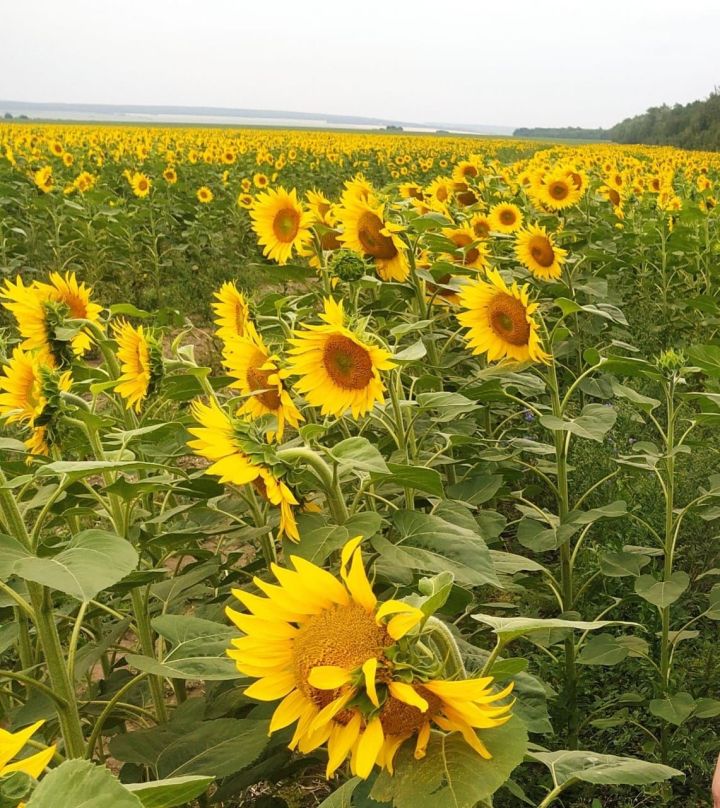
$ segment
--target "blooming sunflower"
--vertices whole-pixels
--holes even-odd
[[[251,194],[242,192],[238,196],[236,201],[238,206],[249,211],[252,207],[254,202],[254,198]]]
[[[536,189],[536,197],[545,207],[554,210],[560,210],[576,205],[582,195],[581,189],[565,168],[558,168],[545,175]]]
[[[345,206],[337,210],[337,218],[344,231],[338,238],[347,248],[362,255],[373,259],[378,275],[384,280],[404,281],[409,276],[409,265],[404,244],[398,234],[402,231],[402,227],[386,220],[384,205],[378,202],[375,197],[371,196],[367,199],[347,197]]]
[[[485,239],[489,238],[492,228],[492,224],[488,216],[478,213],[473,216],[470,220],[470,226],[476,239]]]
[[[455,254],[444,256],[449,260],[466,267],[480,269],[486,267],[488,263],[489,251],[487,245],[479,241],[471,226],[466,225],[454,228],[442,228],[442,234],[456,246]]]
[[[46,166],[36,170],[33,174],[33,180],[36,186],[45,193],[49,193],[52,189],[54,184],[53,175],[53,170],[51,166]]]
[[[289,747],[306,754],[325,744],[329,755],[325,774],[329,779],[348,756],[352,774],[367,779],[376,764],[392,773],[395,753],[403,743],[415,737],[415,757],[424,757],[433,723],[445,732],[460,732],[468,744],[487,760],[492,756],[474,730],[495,728],[509,721],[512,702],[496,706],[509,695],[513,685],[493,693],[491,677],[449,681],[437,677],[443,663],[433,665],[435,676],[412,656],[420,636],[418,628],[424,616],[420,609],[393,599],[379,605],[366,574],[359,545],[363,537],[351,539],[342,549],[340,579],[303,558],[291,556],[292,569],[271,565],[277,585],[255,578],[254,582],[265,597],[233,589],[233,593],[248,613],[227,607],[226,614],[245,636],[233,640],[228,652],[242,674],[258,679],[245,690],[245,695],[263,701],[281,700],[270,721],[270,733],[297,723]]]
[[[294,250],[300,250],[312,237],[310,226],[313,218],[311,213],[305,210],[298,200],[296,190],[287,191],[281,187],[258,194],[251,209],[252,226],[263,248],[263,255],[280,264],[286,264]]]
[[[333,210],[333,204],[321,191],[315,190],[308,190],[306,193],[306,198],[314,219],[316,223],[320,223],[332,228],[335,223],[335,218]]]
[[[0,728],[0,778],[15,772],[22,772],[35,780],[39,779],[53,757],[55,753],[55,746],[50,746],[32,755],[10,762],[25,746],[38,729],[43,725],[45,721],[41,720],[17,732],[12,733]],[[22,808],[23,802],[17,808]]]
[[[164,179],[168,184],[173,185],[177,183],[178,177],[177,172],[174,167],[169,166],[164,170],[162,175]]]
[[[202,204],[208,204],[212,202],[214,198],[214,194],[210,188],[206,186],[202,186],[197,190],[196,195],[197,200]]]
[[[555,245],[551,236],[543,226],[530,225],[517,234],[515,249],[518,260],[537,277],[546,280],[559,278],[567,255],[567,251]]]
[[[117,356],[121,364],[121,373],[114,390],[125,399],[127,408],[140,412],[144,402],[157,388],[162,377],[163,369],[162,356],[160,348],[152,337],[141,326],[135,327],[126,321],[121,320],[113,324],[113,332],[118,345]]]
[[[280,509],[279,533],[294,541],[299,541],[299,534],[292,508],[298,501],[288,487],[272,469],[249,454],[252,449],[251,443],[243,438],[239,423],[229,417],[214,400],[207,404],[196,402],[192,405],[192,415],[201,426],[188,429],[195,439],[187,443],[194,453],[211,461],[206,473],[218,476],[221,482],[237,485],[253,484],[257,491],[269,502]]]
[[[152,184],[151,180],[144,174],[139,172],[135,172],[130,179],[130,184],[134,195],[140,198],[144,198],[149,195]]]
[[[50,273],[49,283],[35,282],[26,287],[18,275],[15,284],[6,279],[5,287],[0,293],[4,308],[11,312],[17,321],[19,331],[24,340],[21,346],[26,350],[38,350],[48,363],[61,366],[69,364],[73,355],[82,355],[90,348],[92,341],[89,331],[85,328],[80,329],[69,341],[57,339],[56,330],[64,325],[67,319],[84,319],[98,324],[101,307],[90,300],[92,290],[83,283],[78,283],[75,273],[69,272],[63,276],[59,273]]]
[[[490,222],[492,230],[500,233],[507,234],[513,233],[522,226],[523,219],[523,215],[518,206],[511,203],[498,203],[490,209],[488,218]]]
[[[515,282],[509,288],[497,270],[487,270],[487,280],[473,280],[460,290],[460,304],[465,310],[457,315],[459,322],[469,330],[466,337],[474,355],[487,353],[487,359],[493,361],[508,358],[521,362],[548,362],[549,356],[543,351],[538,332],[538,325],[533,316],[538,307],[537,303],[530,303],[527,285],[520,287]]]
[[[229,281],[224,283],[218,291],[213,294],[217,302],[212,302],[212,307],[216,316],[215,323],[217,325],[216,334],[226,345],[235,339],[245,337],[249,320],[249,305],[244,295],[237,288],[234,282]]]
[[[42,361],[38,354],[28,354],[20,348],[16,348],[0,376],[0,415],[7,424],[17,423],[30,429],[30,436],[25,442],[26,448],[33,454],[48,454],[51,446],[55,443],[54,435],[57,417],[60,407],[60,394],[71,389],[72,382],[70,372],[58,373]]]
[[[382,348],[366,343],[346,327],[342,303],[336,303],[331,297],[324,300],[324,313],[320,316],[325,325],[306,326],[305,330],[295,331],[295,338],[291,339],[289,375],[301,376],[295,388],[303,394],[312,406],[319,406],[323,415],[341,416],[350,408],[353,418],[358,418],[368,412],[376,402],[383,402],[384,385],[379,371],[392,369],[395,365],[390,360],[390,353]]]
[[[248,321],[245,336],[237,338],[228,344],[224,357],[224,364],[230,376],[237,380],[229,386],[239,389],[241,393],[249,397],[238,411],[238,415],[243,415],[253,420],[268,414],[275,416],[277,423],[276,429],[267,434],[270,441],[276,436],[278,441],[282,440],[286,422],[296,429],[303,418],[283,384],[277,357],[270,354],[261,336]]]

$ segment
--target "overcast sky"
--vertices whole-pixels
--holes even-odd
[[[714,0],[372,0],[39,0],[0,0],[0,99],[51,102],[198,105],[364,115],[417,122],[432,121],[513,126],[607,126],[662,102],[685,102],[706,96],[720,80],[720,2]]]

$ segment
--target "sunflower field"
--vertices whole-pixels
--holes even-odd
[[[720,295],[719,155],[663,148],[575,145],[411,134],[30,124],[0,126],[0,808],[239,808],[459,808],[704,806],[719,743]]]

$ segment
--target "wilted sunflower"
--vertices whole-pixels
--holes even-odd
[[[496,706],[512,691],[512,685],[499,692],[492,691],[492,678],[447,680],[438,677],[444,672],[443,660],[418,660],[415,650],[421,635],[416,631],[424,617],[420,609],[393,599],[379,605],[367,576],[359,547],[362,536],[348,541],[342,550],[340,579],[303,558],[291,556],[292,569],[271,565],[278,584],[253,579],[266,598],[238,590],[232,592],[249,613],[227,608],[227,615],[245,636],[233,641],[228,653],[242,674],[258,679],[244,693],[260,701],[280,701],[269,724],[271,733],[297,723],[289,747],[306,754],[326,744],[328,753],[326,775],[329,779],[348,756],[352,774],[367,779],[376,764],[392,773],[394,756],[402,743],[415,738],[415,758],[425,757],[432,723],[445,732],[460,732],[471,747],[487,760],[492,756],[475,730],[496,728],[510,720],[511,703]]]
[[[224,358],[224,363],[229,375],[237,380],[229,386],[239,389],[242,394],[249,396],[238,411],[238,415],[243,415],[252,419],[256,419],[268,414],[275,416],[278,426],[267,435],[271,441],[276,436],[278,441],[282,440],[286,422],[296,429],[303,418],[283,384],[277,357],[270,354],[261,336],[248,321],[245,336],[237,338],[228,343]]]
[[[298,251],[313,237],[310,228],[312,221],[312,214],[304,209],[297,198],[297,192],[293,188],[289,193],[281,187],[258,194],[250,213],[253,222],[252,226],[263,249],[264,256],[284,265],[290,258],[294,250]]]
[[[518,206],[511,203],[499,203],[492,207],[489,212],[488,219],[491,225],[492,230],[500,233],[507,234],[513,233],[522,226],[523,219],[523,215]]]
[[[567,255],[567,251],[555,245],[551,236],[543,226],[531,225],[517,234],[515,250],[518,260],[537,277],[545,280],[549,280],[561,277],[562,267]]]
[[[390,360],[390,353],[384,349],[367,343],[346,327],[342,303],[336,303],[331,297],[324,300],[324,313],[320,316],[325,325],[306,326],[304,330],[295,331],[295,338],[289,341],[294,346],[290,351],[289,374],[301,376],[295,386],[298,391],[304,394],[309,404],[320,407],[323,415],[342,416],[349,408],[356,419],[368,412],[376,402],[383,402],[384,387],[379,371],[392,369],[395,365]]]
[[[460,290],[460,305],[466,310],[457,314],[458,321],[469,330],[466,338],[474,355],[487,353],[487,359],[493,361],[508,358],[521,362],[548,362],[549,356],[543,351],[538,332],[538,325],[533,316],[538,307],[537,303],[530,303],[527,285],[520,287],[515,282],[509,288],[497,270],[487,270],[487,281],[477,280],[470,282]]]
[[[212,307],[215,314],[216,334],[226,345],[236,338],[240,338],[245,336],[249,319],[249,307],[246,298],[237,288],[234,282],[227,281],[213,294],[217,302],[212,302]]]
[[[145,401],[157,388],[163,375],[163,366],[161,350],[153,338],[141,326],[135,327],[126,321],[122,320],[113,324],[113,333],[118,345],[117,356],[121,364],[121,373],[114,390],[125,399],[127,409],[133,408],[139,414]]]
[[[53,757],[55,753],[55,746],[50,746],[36,753],[11,762],[22,750],[38,729],[43,725],[45,721],[41,720],[17,732],[12,733],[0,728],[0,779],[15,772],[22,772],[35,780],[39,779]],[[20,808],[25,803],[21,803]]]
[[[371,196],[365,200],[359,197],[352,199],[348,197],[343,207],[337,210],[337,218],[343,231],[338,238],[346,247],[362,255],[373,259],[379,276],[384,280],[404,281],[408,277],[409,267],[405,246],[399,235],[403,228],[386,219],[384,205]]]
[[[237,485],[253,484],[255,488],[266,500],[280,509],[279,533],[295,541],[300,539],[292,507],[299,503],[288,487],[271,468],[248,453],[252,448],[250,442],[243,437],[240,423],[230,418],[214,400],[208,404],[193,402],[192,415],[201,426],[188,429],[195,439],[188,442],[188,446],[198,455],[213,462],[206,473],[218,476],[221,482]]]
[[[49,283],[35,282],[26,287],[19,275],[14,284],[6,280],[5,287],[0,293],[4,308],[11,312],[17,321],[19,331],[24,340],[21,346],[27,351],[37,350],[48,363],[61,366],[69,364],[73,355],[82,355],[90,348],[92,341],[88,330],[82,327],[69,341],[57,339],[56,330],[64,326],[67,319],[83,319],[98,324],[101,307],[90,300],[92,290],[83,283],[78,283],[75,273],[69,272],[63,276],[58,273],[50,273]]]
[[[197,200],[202,204],[208,204],[212,202],[214,198],[214,194],[210,188],[206,186],[202,186],[197,190],[196,195]]]
[[[25,444],[30,453],[47,455],[53,443],[57,417],[60,407],[60,394],[70,390],[72,383],[70,372],[59,373],[43,362],[39,355],[26,353],[20,348],[16,348],[0,376],[0,415],[7,424],[17,423],[29,429],[31,433]]]
[[[470,226],[464,225],[459,227],[452,228],[448,227],[442,229],[442,234],[452,242],[456,248],[455,254],[448,254],[445,258],[450,261],[469,268],[482,269],[488,265],[489,251],[487,246],[484,242],[480,241]]]

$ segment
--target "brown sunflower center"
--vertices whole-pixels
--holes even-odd
[[[457,199],[460,204],[464,206],[468,207],[474,204],[478,201],[478,196],[470,189],[461,192],[457,195]]]
[[[490,231],[490,226],[489,222],[485,219],[481,219],[473,223],[473,230],[475,234],[478,238],[488,238]]]
[[[326,371],[334,383],[342,388],[352,390],[360,390],[366,388],[373,377],[373,367],[371,357],[367,349],[363,346],[358,344],[348,337],[340,334],[336,334],[329,337],[326,342],[323,353],[323,364]]]
[[[293,641],[292,652],[294,674],[298,689],[319,706],[325,706],[338,694],[331,690],[320,690],[308,685],[308,676],[313,668],[319,666],[338,666],[349,671],[355,670],[371,657],[383,657],[385,648],[391,641],[384,627],[377,625],[374,616],[354,601],[345,606],[336,605],[308,618]]]
[[[324,233],[321,237],[321,245],[323,250],[330,251],[341,249],[342,245],[338,240],[339,231],[331,230]]]
[[[473,165],[467,165],[463,167],[462,172],[463,176],[467,177],[469,176],[474,177],[478,175],[478,169]]]
[[[488,305],[489,318],[491,327],[495,334],[505,342],[518,346],[528,344],[530,333],[530,325],[527,320],[526,308],[520,300],[504,292],[496,295]]]
[[[294,208],[290,207],[286,207],[278,211],[273,220],[273,231],[278,241],[285,243],[291,243],[295,238],[299,229],[300,221],[300,216]]]
[[[391,238],[381,233],[384,226],[382,219],[374,213],[367,211],[360,216],[358,223],[358,238],[366,254],[379,259],[393,259],[397,254],[397,250]]]
[[[247,379],[248,385],[252,391],[261,390],[265,392],[256,393],[256,398],[266,407],[271,410],[278,410],[281,405],[280,396],[278,392],[269,382],[269,377],[276,371],[268,370],[262,370],[257,367],[250,367],[247,372]]]
[[[503,209],[499,215],[499,219],[502,224],[506,226],[510,226],[516,223],[516,213],[511,209]]]
[[[549,193],[552,198],[559,201],[565,200],[569,193],[569,187],[567,183],[559,181],[555,181],[549,185]]]
[[[452,240],[455,245],[460,248],[465,248],[472,243],[473,239],[466,233],[461,233],[453,235]],[[465,251],[465,255],[460,257],[459,262],[471,265],[479,258],[479,250],[474,247]]]
[[[546,268],[552,266],[556,257],[552,246],[550,242],[546,237],[537,235],[532,238],[529,245],[529,251],[535,261],[541,266]]]
[[[381,724],[386,735],[404,735],[417,731],[432,716],[439,712],[443,702],[437,696],[421,686],[415,686],[416,692],[429,703],[429,709],[424,713],[418,708],[405,703],[391,696],[385,701],[380,716]]]
[[[619,206],[621,202],[621,198],[619,193],[614,189],[609,189],[608,196],[611,202],[615,207]]]

